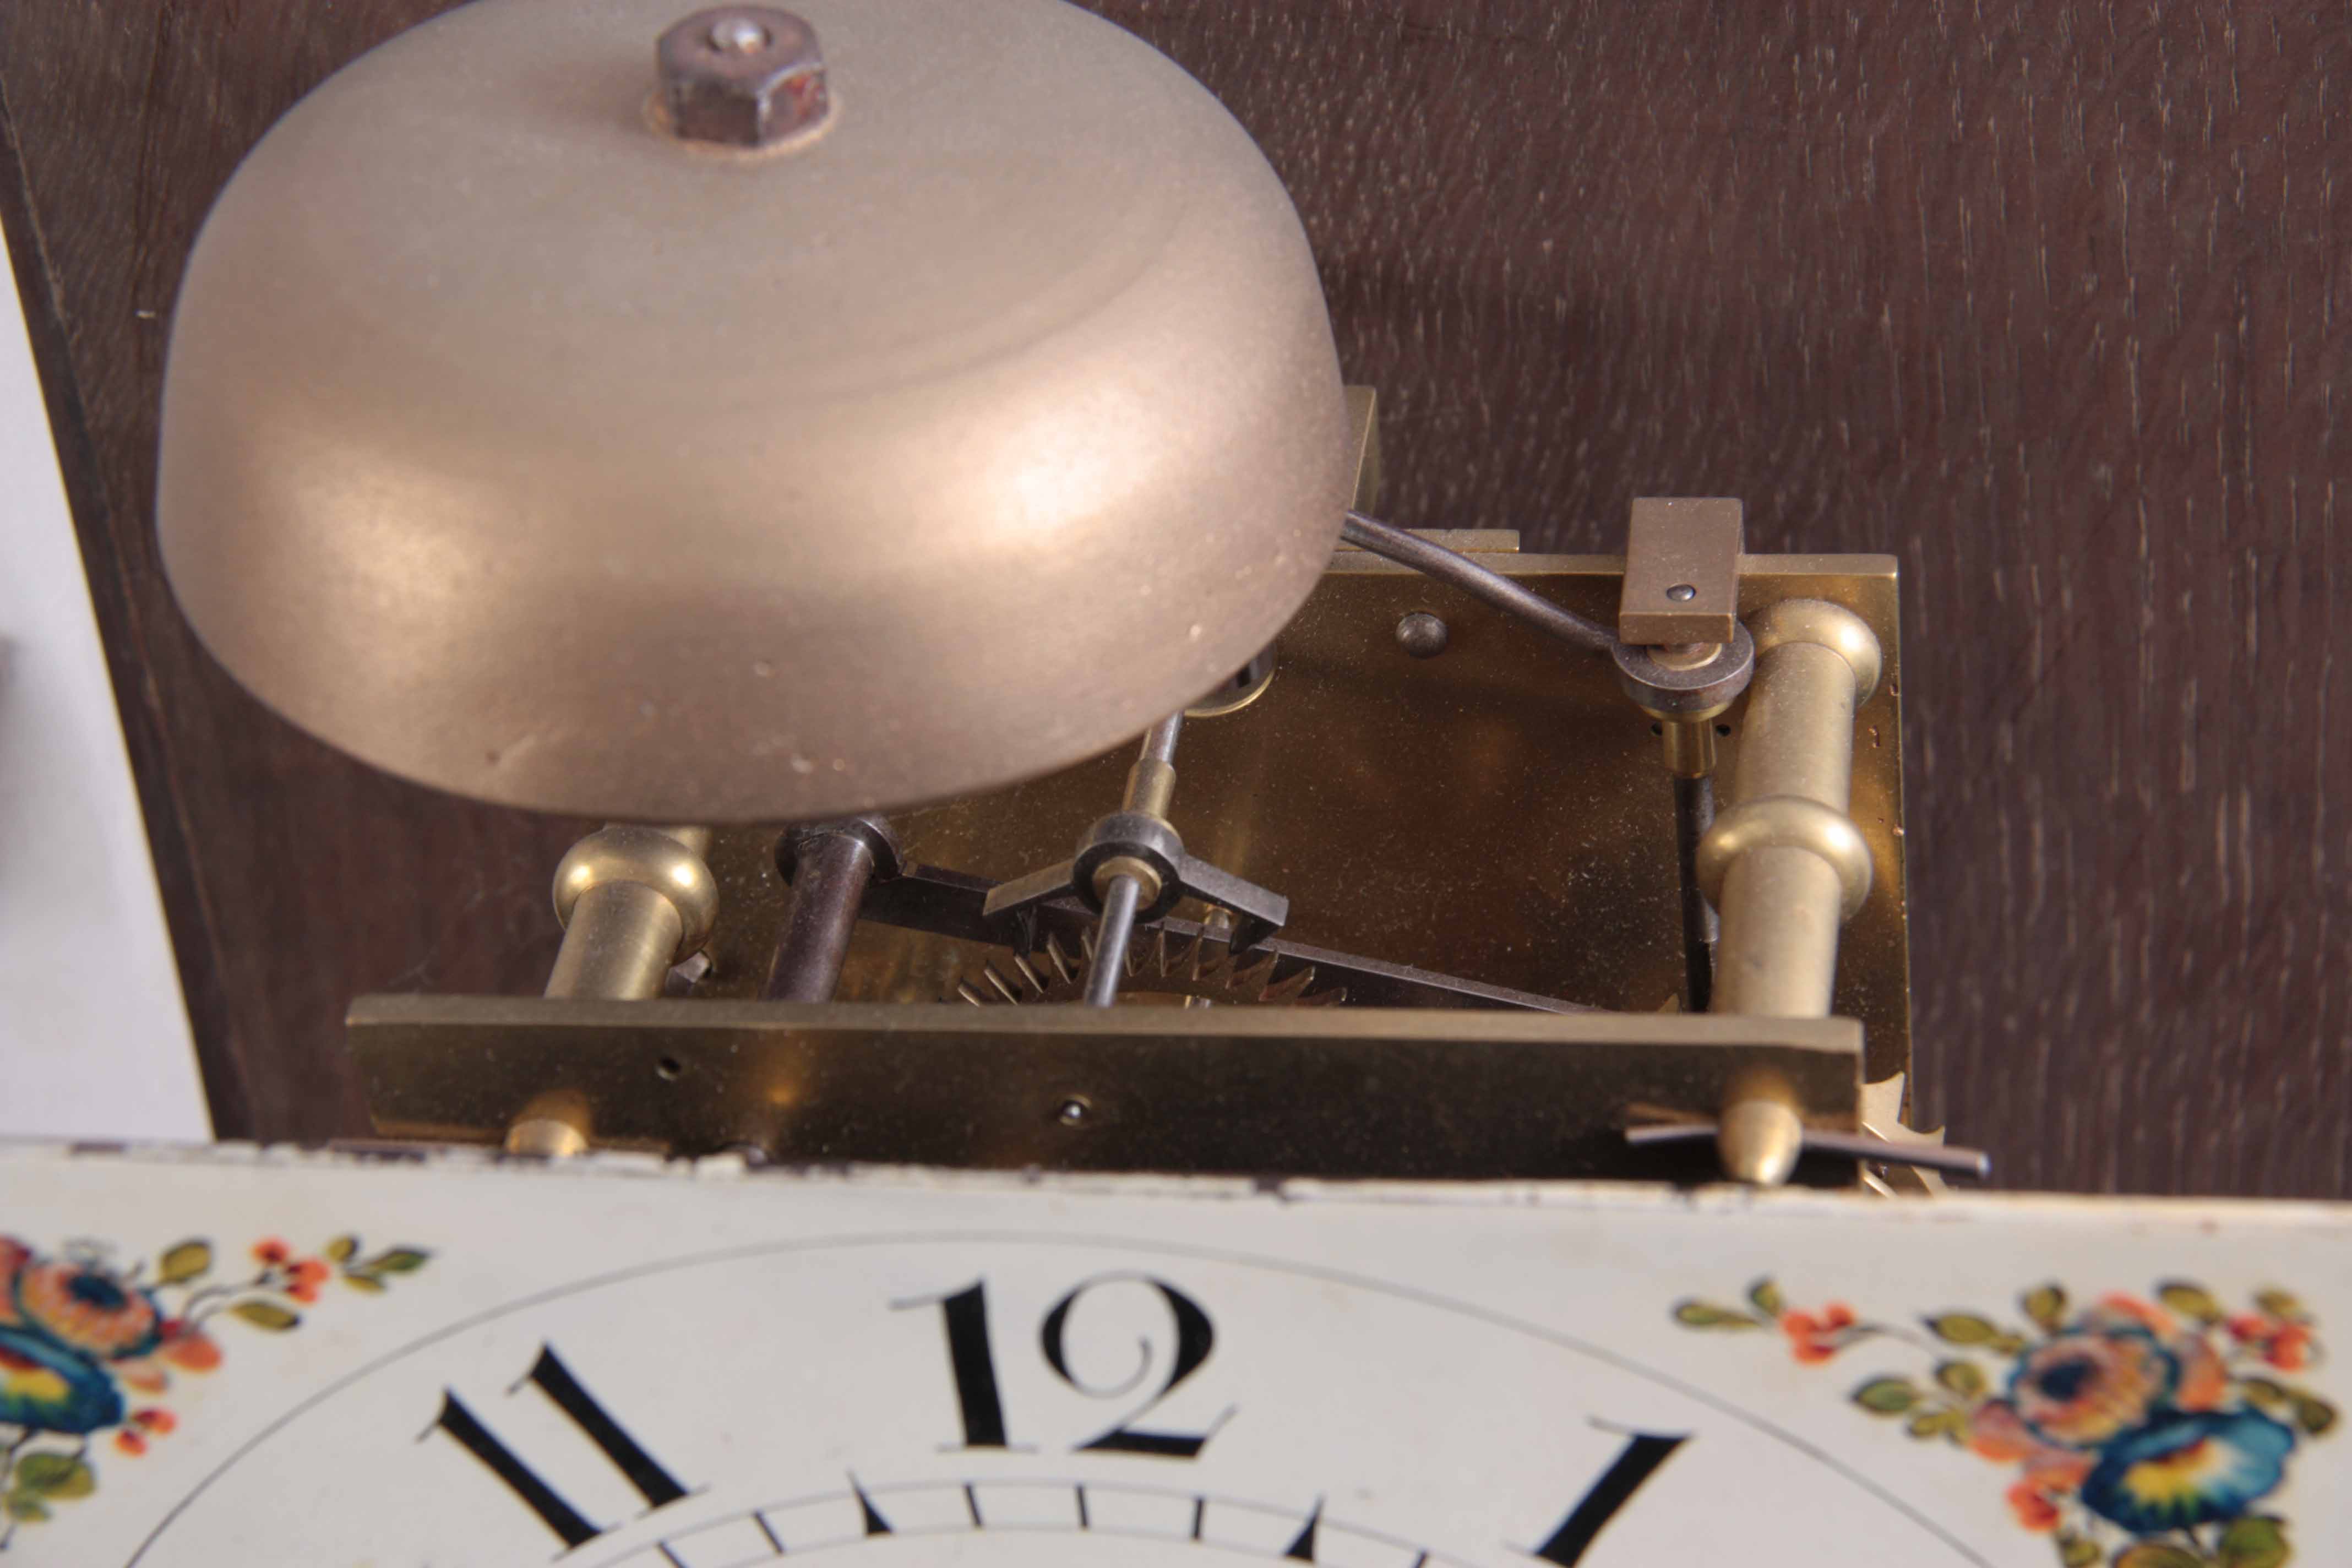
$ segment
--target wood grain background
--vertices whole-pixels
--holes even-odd
[[[2006,1184],[2094,1190],[2347,1196],[2352,809],[2342,801],[2352,616],[2338,611],[2347,344],[2352,15],[2344,5],[1706,0],[1098,0],[1206,82],[1257,137],[1298,201],[1323,268],[1349,378],[1381,387],[1391,514],[1415,526],[1519,526],[1535,544],[1604,549],[1639,493],[1743,495],[1756,548],[1893,551],[1905,563],[1916,1027],[1926,1110],[1996,1152]],[[353,55],[441,7],[437,1],[14,0],[0,14],[0,209],[26,297],[221,1131],[317,1139],[364,1124],[338,1040],[344,1001],[366,989],[536,990],[553,952],[545,883],[576,826],[460,803],[367,773],[264,714],[196,647],[160,578],[151,521],[159,376],[174,286],[199,221],[242,153],[297,97]]]

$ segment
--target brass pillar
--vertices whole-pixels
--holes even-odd
[[[559,867],[554,884],[555,908],[566,933],[546,988],[549,996],[627,1000],[658,997],[667,971],[707,942],[715,920],[719,893],[703,857],[710,838],[705,827],[652,827],[616,824],[608,826],[574,845]]]
[[[1872,869],[1867,845],[1847,814],[1851,792],[1854,713],[1877,683],[1881,655],[1874,635],[1853,612],[1819,600],[1791,600],[1773,605],[1750,623],[1758,655],[1737,764],[1736,804],[1717,817],[1699,847],[1699,881],[1719,910],[1721,928],[1712,1012],[1776,1016],[1826,1016],[1833,990],[1839,929],[1868,896]]]

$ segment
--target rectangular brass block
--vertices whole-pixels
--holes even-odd
[[[1618,616],[1619,637],[1625,642],[1646,646],[1722,643],[1731,640],[1738,610],[1742,538],[1742,502],[1728,499],[1639,499],[1633,502],[1626,565]]]

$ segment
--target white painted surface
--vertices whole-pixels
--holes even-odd
[[[210,1136],[194,1050],[138,803],[6,253],[0,247],[0,1134],[193,1141]]]
[[[878,1172],[809,1175],[614,1158],[539,1171],[466,1157],[397,1163],[235,1150],[95,1157],[0,1147],[0,1191],[23,1317],[0,1333],[19,1367],[0,1426],[0,1467],[55,1496],[0,1557],[11,1568],[2053,1568],[2053,1535],[2021,1517],[2021,1484],[2102,1566],[2136,1542],[2185,1540],[2181,1525],[2131,1525],[2093,1461],[2172,1453],[2172,1504],[2256,1512],[2230,1552],[2221,1519],[2189,1519],[2200,1555],[2137,1553],[2131,1562],[2205,1564],[2341,1564],[2352,1529],[2352,1435],[2337,1429],[2347,1374],[2322,1352],[2352,1303],[2352,1209],[2318,1205],[1675,1192],[1630,1186],[1350,1185]],[[1965,1420],[1996,1452],[1906,1430],[1917,1417]],[[492,1467],[490,1442],[553,1495],[533,1498]],[[2261,1347],[2292,1326],[2308,1342],[2272,1361]]]

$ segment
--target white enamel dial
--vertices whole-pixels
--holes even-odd
[[[196,1482],[136,1552],[141,1568],[218,1568],[222,1563],[579,1564],[581,1568],[731,1568],[819,1553],[846,1568],[943,1563],[1186,1565],[1248,1557],[1354,1568],[1565,1568],[1733,1560],[1747,1542],[1770,1540],[1776,1562],[1931,1564],[1988,1561],[1865,1473],[1664,1364],[1649,1364],[1449,1295],[1445,1278],[1406,1284],[1201,1247],[1032,1232],[859,1237],[735,1248],[625,1267],[492,1307],[378,1357],[298,1404]]]

